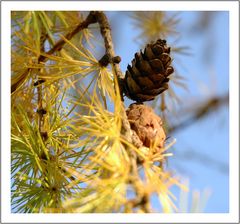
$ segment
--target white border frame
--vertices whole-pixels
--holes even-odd
[[[102,1],[89,1],[79,2],[63,1],[59,2],[53,1],[34,1],[36,2],[22,1],[9,2],[3,1],[2,6],[1,24],[2,30],[2,47],[1,56],[2,60],[1,67],[2,80],[1,87],[2,103],[1,111],[2,117],[1,156],[1,187],[2,197],[1,206],[2,222],[17,222],[22,223],[39,222],[44,223],[48,222],[57,223],[89,223],[99,221],[105,223],[117,222],[122,223],[126,222],[133,223],[158,223],[162,222],[166,223],[181,222],[187,223],[196,222],[202,222],[207,223],[216,222],[220,223],[235,222],[239,221],[239,164],[239,131],[238,127],[239,121],[239,50],[239,21],[238,2],[227,1],[223,2],[218,1],[204,2],[199,1],[163,2],[150,1],[128,2],[120,1],[116,2]],[[114,11],[161,10],[188,11],[229,11],[229,18],[230,24],[229,28],[230,36],[229,40],[230,46],[229,61],[230,73],[230,100],[229,104],[230,118],[230,130],[229,135],[230,139],[229,152],[230,165],[229,188],[229,213],[219,213],[215,214],[211,213],[191,214],[193,213],[179,214],[17,214],[11,213],[10,198],[10,102],[10,58],[11,60],[10,50],[11,46],[10,41],[10,14],[11,10],[77,10],[75,9],[88,10],[110,10]]]

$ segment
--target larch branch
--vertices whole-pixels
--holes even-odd
[[[122,72],[118,63],[114,63],[114,58],[116,58],[111,34],[111,30],[110,25],[106,16],[103,12],[99,11],[92,11],[91,14],[94,15],[99,25],[101,34],[104,40],[106,52],[105,54],[108,59],[113,71],[117,77],[121,95],[123,101],[123,82],[124,76]],[[138,171],[137,162],[137,155],[135,151],[126,144],[125,147],[130,159],[130,182],[135,190],[136,196],[136,200],[140,202],[132,205],[135,206],[141,206],[145,212],[150,212],[149,203],[149,198],[142,194],[141,189],[139,189],[139,183],[140,179]],[[134,143],[133,135],[131,129],[130,124],[127,117],[125,110],[122,114],[122,126],[121,133],[128,142]]]
[[[110,25],[106,16],[103,12],[99,11],[93,11],[89,14],[92,14],[96,19],[99,25],[101,34],[104,40],[105,47],[106,51],[105,56],[106,54],[109,58],[109,61],[116,76],[117,76],[120,90],[120,92],[123,100],[123,82],[124,76],[122,72],[121,71],[119,63],[119,57],[115,55],[113,41],[112,42],[111,30]],[[114,62],[114,60],[117,60],[117,63]]]
[[[217,97],[213,97],[208,100],[205,102],[192,113],[188,119],[182,121],[178,124],[177,124],[170,127],[169,126],[168,133],[178,132],[176,131],[182,130],[193,124],[197,121],[205,117],[211,113],[211,112],[215,111],[222,106],[227,104],[229,101],[229,94],[225,94],[227,95]],[[195,106],[191,107],[194,108],[194,107]]]
[[[86,29],[90,24],[95,23],[96,23],[95,16],[94,17],[92,13],[89,13],[89,14],[84,21],[81,22],[76,26],[77,27],[65,35],[65,39],[69,40],[73,38],[73,36],[84,29]],[[22,85],[26,79],[31,69],[29,68],[30,69],[26,69],[17,82],[11,85],[11,93],[14,93],[18,88],[18,87]],[[60,51],[63,47],[66,42],[65,42],[64,38],[61,38],[48,52],[47,50],[46,54],[51,55],[55,53],[56,51]],[[41,55],[40,55],[38,59],[38,63],[47,61],[47,56]]]

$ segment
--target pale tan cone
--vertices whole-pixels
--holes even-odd
[[[164,146],[164,144],[166,137],[162,124],[161,118],[157,115],[156,115],[151,107],[141,104],[134,104],[130,105],[126,112],[131,128],[137,135],[141,141],[143,145],[144,146],[149,148],[155,141],[156,145],[157,151],[161,150]]]

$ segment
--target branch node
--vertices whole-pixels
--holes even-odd
[[[41,108],[39,109],[37,109],[37,113],[41,115],[45,115],[47,112],[45,109]]]
[[[46,132],[40,132],[41,136],[43,139],[44,140],[46,141],[48,138],[48,133]]]
[[[104,67],[108,66],[109,62],[110,64],[112,60],[111,59],[111,55],[108,53],[106,53],[99,61],[100,66]]]
[[[121,57],[119,56],[112,57],[110,54],[111,53],[107,53],[98,61],[100,65],[100,66],[104,67],[108,66],[109,63],[118,64],[121,62]]]
[[[44,79],[40,79],[33,84],[35,86],[37,86],[45,82],[45,80]]]
[[[121,61],[121,57],[120,56],[116,56],[112,58],[112,62],[116,64],[119,64]]]

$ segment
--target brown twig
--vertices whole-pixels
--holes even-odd
[[[93,11],[89,14],[92,14],[96,19],[99,25],[101,34],[104,40],[105,47],[106,51],[105,56],[101,59],[100,60],[100,64],[102,59],[106,56],[109,58],[108,60],[112,67],[112,69],[116,76],[117,76],[120,90],[120,92],[123,100],[123,82],[124,76],[122,72],[121,71],[119,63],[121,59],[120,58],[119,56],[115,56],[114,48],[111,34],[111,30],[110,25],[106,16],[103,12],[99,11]]]
[[[65,35],[65,39],[69,40],[73,38],[72,37],[78,33],[82,30],[87,28],[90,24],[95,23],[96,23],[95,15],[94,17],[91,12],[89,14],[85,20],[79,23],[79,25],[73,30],[67,34]],[[46,54],[50,55],[56,52],[56,51],[60,51],[64,45],[66,43],[64,39],[60,39]],[[41,55],[39,59],[40,62],[44,61],[46,58],[46,56]]]
[[[183,130],[181,129],[186,128],[192,124],[206,116],[210,113],[216,110],[223,105],[229,102],[229,96],[227,93],[226,95],[219,97],[214,97],[208,100],[194,111],[192,115],[187,119],[183,121],[178,124],[172,126],[168,128],[168,133],[176,132],[179,130]]]
[[[111,29],[108,20],[106,16],[103,12],[99,11],[95,11],[90,14],[94,15],[100,27],[100,31],[102,36],[104,40],[106,52],[102,59],[100,59],[100,65],[102,62],[106,65],[110,63],[113,71],[117,77],[121,95],[123,101],[123,80],[124,76],[121,70],[119,65],[118,56],[115,56],[114,48],[111,33]],[[149,198],[142,194],[141,190],[139,187],[139,183],[140,179],[138,171],[137,162],[137,156],[136,152],[127,145],[124,146],[129,156],[131,165],[130,170],[130,181],[135,191],[136,195],[136,199],[134,199],[140,203],[133,203],[133,206],[136,207],[140,205],[145,212],[150,212],[149,203]],[[122,124],[121,133],[128,142],[133,143],[134,141],[132,131],[125,110],[122,114]],[[114,58],[116,59],[118,63],[114,63]]]
[[[38,127],[41,134],[46,132],[43,130],[44,122],[44,115],[46,114],[46,110],[43,107],[43,92],[42,85],[38,85],[37,88],[37,98],[38,106],[37,104],[38,121]],[[41,51],[45,51],[44,47],[45,41],[46,41],[48,36],[47,36],[45,32],[42,32],[41,38],[40,39],[40,43]],[[41,135],[42,139],[44,140],[48,139],[46,138],[48,137],[43,135],[45,134]],[[37,77],[37,83],[41,82],[42,80]],[[37,71],[40,72],[40,70]]]
[[[65,35],[65,39],[69,39],[68,40],[72,39],[73,36],[82,30],[88,27],[90,24],[95,23],[96,23],[95,16],[91,13],[89,13],[89,14],[84,21],[80,22],[76,28],[70,32]],[[28,76],[29,72],[30,74],[31,69],[29,68],[30,69],[26,69],[17,82],[11,85],[11,93],[14,93],[18,88],[18,87],[22,85]],[[61,38],[48,52],[47,50],[46,54],[51,55],[55,53],[56,51],[60,51],[63,47],[66,42],[65,42],[64,38]],[[47,56],[41,55],[40,55],[38,59],[38,63],[43,62],[45,62],[48,58]]]
[[[137,198],[131,199],[127,201],[126,210],[128,212],[132,212],[132,209],[137,207],[141,207],[142,209],[145,213],[149,213],[151,212],[149,199],[149,195],[145,194],[140,198],[139,197]]]

